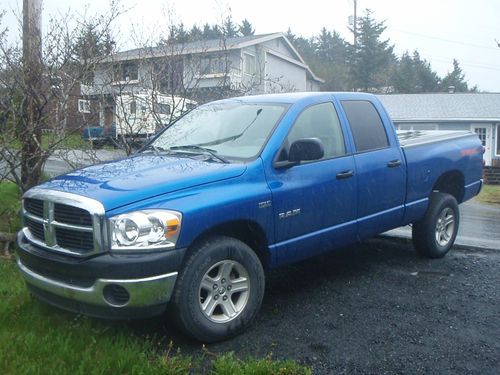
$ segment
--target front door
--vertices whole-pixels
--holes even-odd
[[[481,141],[481,142],[485,149],[485,152],[483,156],[486,165],[489,166],[491,165],[491,130],[489,127],[483,126],[472,125],[472,129],[471,130],[476,133]]]
[[[296,261],[347,243],[356,237],[356,180],[354,157],[347,152],[342,128],[333,103],[328,102],[308,107],[298,116],[280,151],[278,161],[287,160],[289,147],[295,140],[307,138],[318,138],[323,144],[325,153],[322,159],[297,165],[285,169],[274,168],[267,172],[267,180],[272,193],[273,201],[272,205],[275,218],[275,245],[271,246],[276,264]]]

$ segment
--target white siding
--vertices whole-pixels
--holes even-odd
[[[302,67],[291,63],[272,54],[268,53],[266,55],[266,93],[301,91],[306,91],[306,70]]]

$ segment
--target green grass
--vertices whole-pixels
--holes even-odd
[[[9,182],[0,182],[0,232],[6,232],[13,233],[20,229],[20,217],[19,213],[20,207],[20,194],[16,184]]]
[[[56,147],[58,149],[81,149],[85,150],[90,148],[90,144],[83,139],[79,133],[71,134],[65,137]],[[51,134],[43,134],[42,137],[42,149],[47,150],[49,146],[58,141],[60,138],[55,136]]]
[[[200,350],[200,354],[196,357],[185,356],[169,347],[163,348],[160,340],[137,337],[126,325],[96,320],[64,312],[41,303],[30,296],[12,260],[0,259],[0,375],[16,374],[113,374],[214,374],[280,374],[284,375],[311,374],[309,370],[290,361],[274,361],[269,358],[240,360],[234,354],[230,353],[219,356],[208,356]]]
[[[56,136],[52,134],[42,134],[41,145],[43,150],[48,150],[50,145],[51,147],[57,149],[75,149],[88,150],[91,146],[89,142],[85,141],[79,133],[66,135],[62,141],[58,142],[61,136]],[[10,142],[10,147],[17,149],[21,149],[21,142],[17,139]],[[52,146],[55,142],[59,143],[56,146]]]
[[[487,203],[500,205],[500,185],[484,185],[482,190],[480,194],[475,199],[483,203]]]

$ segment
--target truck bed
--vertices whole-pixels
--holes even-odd
[[[401,146],[402,148],[438,142],[453,139],[459,138],[471,135],[472,133],[468,131],[456,131],[434,130],[405,130],[396,132]]]

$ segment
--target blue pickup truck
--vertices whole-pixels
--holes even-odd
[[[403,225],[412,224],[414,245],[418,254],[432,258],[443,257],[453,245],[459,225],[459,204],[478,194],[482,185],[482,146],[477,136],[466,132],[409,132],[397,134],[386,111],[374,95],[359,93],[296,93],[244,97],[212,102],[193,110],[168,127],[138,153],[131,157],[78,170],[55,178],[26,192],[23,198],[23,227],[18,236],[18,266],[32,294],[42,300],[68,310],[105,318],[137,318],[164,314],[188,334],[206,342],[221,340],[239,333],[249,325],[256,315],[263,299],[266,271],[353,243]]]

